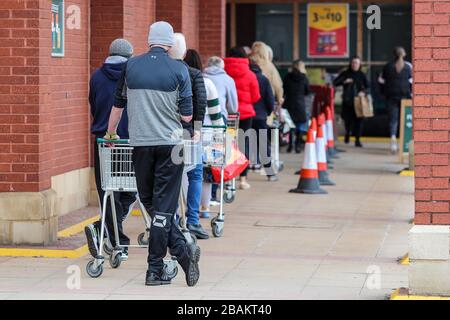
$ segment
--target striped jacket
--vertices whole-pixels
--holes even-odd
[[[224,125],[224,120],[222,116],[220,103],[217,90],[213,82],[209,78],[204,78],[207,96],[207,104],[208,106],[204,122],[205,125],[211,125],[220,126]]]

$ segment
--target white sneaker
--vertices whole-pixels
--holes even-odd
[[[251,187],[249,183],[245,181],[241,182],[240,182],[239,188],[242,190],[246,190],[251,188],[249,187]]]
[[[398,147],[397,140],[394,138],[391,139],[391,144],[390,149],[392,154],[396,154],[398,151]]]

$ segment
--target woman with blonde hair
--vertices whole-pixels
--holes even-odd
[[[271,49],[264,42],[259,41],[255,41],[252,46],[252,52],[251,57],[261,69],[264,76],[268,78],[275,96],[276,101],[279,105],[283,105],[283,83],[279,73],[277,69],[271,60]]]
[[[300,153],[304,142],[302,136],[306,134],[308,117],[306,111],[305,96],[309,95],[309,82],[306,74],[306,70],[304,62],[297,60],[292,63],[292,71],[286,75],[283,82],[284,84],[285,99],[283,107],[287,109],[295,125],[295,129],[291,129],[290,134],[289,144],[287,152],[291,152],[294,147],[294,139],[295,141],[295,149],[296,153]]]

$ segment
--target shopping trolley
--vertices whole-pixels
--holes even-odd
[[[99,251],[97,256],[88,262],[86,269],[89,276],[96,278],[100,276],[103,272],[104,257],[102,252],[106,250],[105,242],[105,220],[107,203],[108,199],[110,200],[116,246],[110,251],[109,262],[112,268],[118,268],[122,261],[122,249],[126,247],[147,247],[149,242],[144,239],[148,239],[151,223],[151,218],[137,195],[137,202],[140,208],[146,228],[145,233],[141,233],[138,237],[138,244],[121,245],[118,233],[117,216],[114,201],[114,192],[137,192],[137,188],[135,174],[132,159],[132,155],[133,147],[129,145],[129,140],[113,140],[97,139],[99,153],[101,180],[101,187],[106,192],[102,200],[103,204],[102,208],[101,221]],[[192,169],[193,163],[200,160],[195,159],[193,143],[191,140],[185,140],[181,146],[180,150],[183,149],[182,160],[185,164],[184,170]],[[174,258],[164,260],[164,272],[170,278],[174,278],[178,272],[177,260]]]
[[[281,125],[279,120],[279,116],[277,116],[277,118],[273,120],[272,124],[269,126],[270,130],[271,138],[271,149],[272,169],[273,169],[275,173],[281,172],[284,168],[284,164],[285,163],[280,160],[280,129]]]
[[[230,152],[231,148],[230,139],[226,139],[228,135],[226,126],[204,126],[202,129],[201,136],[203,155],[203,162],[205,166],[214,167],[219,167],[221,171],[220,176],[220,193],[223,200],[224,198],[224,171],[227,161],[227,156]],[[223,233],[224,223],[224,218],[223,205],[224,201],[220,201],[219,211],[218,215],[211,220],[212,233],[216,237],[221,237]]]
[[[239,127],[240,113],[232,113],[228,115],[227,122],[227,137],[229,142],[238,145],[238,137]],[[222,198],[225,203],[231,203],[235,200],[236,190],[236,178],[234,178],[226,182],[224,188],[224,192]]]

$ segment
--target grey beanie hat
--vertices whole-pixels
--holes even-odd
[[[133,54],[133,48],[132,44],[128,41],[120,38],[113,41],[110,46],[109,51],[109,55],[112,56],[122,56],[128,58],[130,58]]]
[[[163,21],[159,21],[152,24],[149,31],[148,41],[149,45],[163,45],[172,47],[174,44],[174,34],[173,27],[168,23]]]

